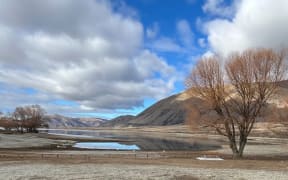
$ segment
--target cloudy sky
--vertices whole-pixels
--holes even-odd
[[[0,111],[8,112],[13,110],[16,106],[31,104],[39,104],[45,108],[48,113],[58,113],[71,116],[93,116],[110,118],[123,114],[136,114],[160,99],[184,90],[183,80],[193,65],[199,57],[216,53],[225,56],[234,51],[240,51],[247,48],[260,47],[282,48],[288,46],[288,0],[165,0],[137,0],[0,0]]]

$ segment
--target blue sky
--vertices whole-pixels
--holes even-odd
[[[225,57],[232,52],[257,47],[282,48],[288,46],[288,5],[286,0],[280,0],[276,3],[272,0],[129,0],[92,0],[80,1],[76,0],[50,1],[26,0],[28,1],[2,0],[0,6],[0,111],[11,112],[17,106],[33,104],[41,104],[49,114],[56,113],[71,116],[86,116],[110,118],[126,114],[137,114],[158,100],[185,90],[183,82],[195,62],[201,57],[217,54]]]

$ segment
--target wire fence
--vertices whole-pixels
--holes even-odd
[[[178,158],[193,158],[195,159],[198,155],[199,157],[199,153],[183,152],[143,152],[125,153],[122,152],[118,153],[111,153],[89,154],[85,154],[55,153],[22,153],[24,154],[16,153],[1,153],[0,155],[0,159],[41,159],[45,160],[58,159],[68,159],[73,160],[71,159],[84,160],[90,160],[102,158],[117,158],[138,159],[147,159]]]

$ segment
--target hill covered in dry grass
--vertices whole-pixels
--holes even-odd
[[[126,115],[128,116],[121,116],[103,123],[99,126],[111,127],[109,126],[163,126],[181,124],[189,123],[196,124],[198,123],[199,118],[212,118],[215,114],[206,103],[189,91],[185,91],[179,94],[173,95],[158,102],[148,108],[136,116]],[[285,121],[286,117],[288,117],[288,80],[278,82],[278,89],[276,94],[270,99],[266,109],[262,114],[262,117],[259,118],[259,121]]]

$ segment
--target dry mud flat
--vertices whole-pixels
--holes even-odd
[[[0,162],[0,179],[11,180],[17,179],[18,180],[34,180],[39,179],[48,180],[52,179],[67,180],[83,179],[90,180],[129,179],[133,180],[136,179],[156,179],[160,180],[175,179],[183,180],[204,179],[210,180],[235,179],[242,180],[246,179],[257,180],[257,179],[264,180],[288,180],[288,171],[282,171],[253,170],[241,169],[224,169],[208,168],[186,167],[166,165],[152,165],[144,164],[146,165],[130,164],[113,164],[85,163],[75,164],[44,162],[28,162],[24,161],[18,162],[13,162]]]

